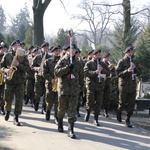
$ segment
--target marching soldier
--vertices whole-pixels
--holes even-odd
[[[98,121],[98,118],[100,111],[103,99],[104,80],[105,75],[106,76],[109,76],[109,70],[107,66],[104,62],[101,61],[100,56],[101,50],[95,50],[93,53],[94,56],[93,56],[92,60],[88,61],[85,65],[84,70],[85,79],[86,89],[86,114],[84,120],[87,121],[89,120],[90,114],[93,109],[94,111],[94,120],[93,124],[97,126],[101,126],[100,125]]]
[[[78,98],[77,111],[77,117],[81,117],[79,110],[84,98],[83,96],[83,92],[81,88]],[[81,57],[80,55],[81,53],[80,49],[76,48],[75,55],[76,58],[80,61],[82,68],[83,70],[83,68],[85,64],[85,63]]]
[[[32,67],[35,72],[35,79],[34,90],[35,94],[34,101],[34,107],[35,111],[38,111],[39,107],[40,98],[43,96],[42,113],[42,114],[46,113],[46,109],[45,96],[45,80],[43,76],[43,67],[45,60],[51,57],[48,53],[49,49],[49,44],[48,42],[44,42],[41,46],[41,54],[38,54],[38,55],[34,57],[32,64]]]
[[[43,68],[43,75],[46,81],[45,80],[46,94],[45,98],[46,102],[46,120],[48,121],[50,118],[51,110],[53,106],[54,103],[54,123],[58,124],[57,112],[58,102],[57,83],[58,85],[57,81],[58,82],[56,77],[54,75],[54,68],[60,57],[60,47],[53,47],[53,50],[52,48],[51,52],[53,56],[45,61]]]
[[[37,47],[31,46],[29,48],[27,57],[29,62],[30,68],[27,72],[26,85],[26,89],[25,87],[26,92],[26,96],[25,103],[27,105],[30,99],[31,104],[33,103],[34,97],[34,85],[35,81],[34,74],[35,73],[34,70],[31,69],[32,62],[34,58],[38,53],[38,49],[39,50]]]
[[[130,117],[132,116],[135,104],[136,90],[136,78],[135,73],[137,76],[140,75],[140,70],[137,65],[137,64],[133,58],[133,47],[130,46],[125,49],[125,56],[121,59],[119,61],[116,67],[116,72],[119,78],[118,84],[119,92],[119,100],[117,114],[117,118],[118,122],[122,122],[122,119],[121,114],[123,110],[125,107],[126,106],[127,117],[125,121],[126,126],[130,128],[132,128],[132,126],[130,122]]]
[[[24,50],[20,48],[20,41],[18,40],[16,40],[11,43],[12,51],[5,54],[1,62],[1,66],[7,77],[5,82],[4,99],[6,103],[5,107],[6,111],[5,120],[7,121],[9,118],[11,110],[12,102],[15,97],[14,119],[14,124],[18,126],[20,126],[21,125],[18,118],[22,111],[23,102],[24,94],[24,90],[25,74],[26,72],[29,68],[29,63],[27,58],[24,54]]]
[[[4,108],[5,102],[3,98],[4,94],[4,72],[2,71],[0,71],[0,81],[1,79],[0,84],[0,113],[3,115],[5,115],[5,111]],[[6,52],[5,53],[6,46],[2,45],[4,46],[0,46],[0,60],[1,62],[2,58]]]
[[[75,57],[75,49],[76,49],[75,45],[72,45],[70,50],[70,46],[67,46],[66,49],[66,53],[58,62],[55,67],[54,72],[54,73],[58,79],[58,130],[59,132],[63,132],[63,120],[65,113],[66,112],[67,112],[68,118],[68,136],[72,138],[76,138],[76,136],[74,132],[74,123],[76,120],[76,111],[78,100],[78,95],[81,87],[83,87],[83,73],[81,64]]]
[[[88,53],[87,61],[88,59],[88,61],[92,59],[93,58],[93,54],[94,50],[90,50]]]
[[[110,54],[109,52],[105,52],[103,55],[103,60],[102,60],[108,67],[110,71],[110,76],[109,76],[106,78],[105,79],[104,91],[102,92],[104,92],[103,97],[103,105],[104,111],[103,116],[108,117],[109,117],[108,112],[108,108],[110,103],[111,89],[111,78],[115,76],[115,68],[113,64],[110,64],[109,60],[110,58]]]

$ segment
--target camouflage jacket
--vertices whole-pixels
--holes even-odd
[[[54,72],[54,73],[58,79],[58,83],[59,81],[58,86],[59,84],[58,89],[58,93],[62,95],[76,95],[80,92],[80,88],[83,88],[83,83],[84,85],[83,78],[83,71],[82,66],[79,60],[78,60],[74,57],[73,56],[73,61],[74,67],[72,71],[71,72],[69,68],[70,60],[70,56],[67,54],[65,54],[58,62],[55,67]],[[73,78],[70,77],[73,76]]]
[[[96,72],[98,64],[97,63],[97,59],[96,61],[93,57],[92,60],[89,61],[85,64],[84,69],[85,80],[86,84],[85,82],[87,88],[90,89],[97,88],[99,91],[100,87],[102,89],[104,86],[104,78],[100,78],[99,80],[98,75]],[[101,65],[103,69],[102,68],[101,74],[106,74],[106,77],[109,76],[110,72],[109,69],[105,63],[100,60],[99,59],[99,64]],[[100,83],[99,81],[100,79]]]
[[[52,88],[52,82],[51,84],[52,79],[56,78],[55,77],[54,74],[54,70],[55,66],[58,61],[60,57],[54,57],[47,59],[44,64],[43,69],[43,75],[46,81],[45,85],[46,83],[46,88],[47,86],[49,90],[50,89]]]
[[[128,93],[132,93],[136,92],[136,77],[134,76],[134,80],[132,80],[132,72],[128,72],[128,68],[130,67],[130,59],[126,56],[125,56],[120,60],[119,61],[116,67],[116,73],[119,78],[118,81],[118,86],[119,90],[124,91],[126,91]],[[140,70],[138,67],[138,66],[135,60],[133,60],[133,63],[135,63],[136,67],[134,70],[134,74],[137,74],[135,75],[139,76],[141,71]]]
[[[27,56],[29,63],[30,68],[29,69],[27,72],[26,77],[27,79],[31,79],[34,80],[34,74],[35,72],[31,67],[34,56],[33,58],[32,54],[28,54]]]
[[[47,59],[51,57],[50,55],[46,54],[46,56],[44,59],[44,54],[42,53],[37,55],[33,58],[33,59],[31,67],[35,72],[35,80],[41,80],[39,79],[43,80],[44,79],[43,76],[43,68],[44,63],[46,60]],[[39,73],[38,71],[40,66],[41,68],[42,66],[42,71]],[[43,64],[41,64],[42,62]]]
[[[13,76],[11,80],[8,80],[7,77],[5,82],[8,84],[17,84],[24,83],[25,81],[25,75],[26,73],[29,69],[29,62],[26,56],[24,55],[22,56],[17,56],[17,58],[16,58],[19,63],[18,67],[17,65],[17,70],[15,71]],[[6,53],[1,61],[1,68],[3,68],[5,73],[6,73],[6,69],[9,69],[12,63],[13,59],[15,55],[15,53],[13,52],[10,52]]]
[[[111,65],[107,62],[103,61],[107,66],[109,68],[110,72],[110,76],[106,77],[105,82],[105,87],[108,86],[110,86],[111,82],[111,79],[116,76],[115,69],[115,68],[114,66],[111,70],[109,67]]]

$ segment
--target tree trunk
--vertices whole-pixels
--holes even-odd
[[[33,0],[33,19],[34,23],[33,28],[33,41],[34,43],[32,44],[40,46],[44,41],[44,34],[43,19],[45,11],[49,4],[50,4],[51,0],[45,0],[42,4],[42,0]]]
[[[130,43],[130,37],[129,39],[130,34],[131,24],[131,14],[130,10],[131,12],[130,0],[123,0],[122,7],[123,5],[123,11],[124,25],[123,30],[124,28],[123,35],[124,49],[130,45],[133,43]]]

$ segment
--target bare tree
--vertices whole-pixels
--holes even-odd
[[[116,12],[111,12],[109,8],[108,10],[108,7],[104,8],[92,5],[89,0],[85,0],[87,1],[83,1],[78,7],[82,9],[85,13],[86,14],[81,14],[75,15],[74,14],[73,19],[77,19],[80,20],[80,24],[82,23],[86,23],[87,25],[87,29],[81,30],[79,30],[81,35],[86,37],[90,43],[94,45],[94,47],[101,44],[103,40],[103,36],[107,28],[110,21],[111,21],[111,16]],[[83,34],[86,32],[88,34]]]
[[[122,6],[123,10],[123,13],[121,13],[123,16],[123,33],[122,35],[123,43],[122,47],[123,49],[127,47],[128,46],[133,44],[130,37],[132,33],[131,30],[132,32],[131,25],[131,17],[132,15],[136,15],[142,13],[144,13],[145,14],[144,12],[147,11],[149,12],[149,14],[147,12],[146,14],[145,17],[146,15],[148,19],[150,16],[150,12],[149,8],[145,8],[136,12],[132,13],[131,12],[131,7],[130,0],[122,0],[122,3],[114,4],[111,5],[106,3],[95,4],[94,2],[94,5],[98,5],[107,7]]]

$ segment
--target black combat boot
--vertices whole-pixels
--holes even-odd
[[[14,118],[14,125],[19,126],[21,126],[21,122],[20,124],[18,117],[20,115],[15,115]]]
[[[27,96],[25,100],[25,105],[27,105],[29,101],[29,98]]]
[[[77,117],[81,117],[79,110],[79,106],[77,106]]]
[[[35,112],[36,111],[38,111],[39,107],[39,102],[35,102],[34,105]]]
[[[64,132],[63,125],[63,119],[58,119],[58,131],[60,132]]]
[[[88,122],[89,120],[90,115],[90,111],[86,111],[85,118],[84,116],[84,121]]]
[[[68,137],[71,137],[69,138],[75,139],[76,137],[75,133],[74,132],[74,123],[69,123],[68,126]]]
[[[105,108],[104,111],[103,116],[108,117],[109,117],[107,108]]]
[[[94,120],[93,124],[97,126],[101,126],[100,125],[98,121],[98,115],[94,115]]]
[[[126,120],[125,121],[125,125],[130,128],[132,128],[132,126],[130,122],[130,117],[127,116]]]
[[[7,111],[5,116],[5,120],[8,121],[10,113],[10,111]]]
[[[118,110],[117,113],[117,118],[118,122],[122,122],[121,111]]]
[[[50,119],[50,110],[47,110],[46,113],[45,117],[46,115],[46,120],[49,121]]]
[[[5,115],[4,105],[3,107],[2,105],[0,112],[2,115]]]
[[[45,114],[46,114],[46,103],[43,103],[42,108],[42,112],[40,113]]]

